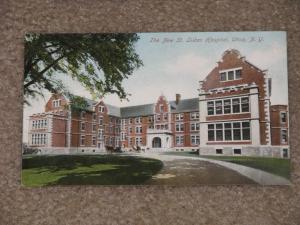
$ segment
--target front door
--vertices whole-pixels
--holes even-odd
[[[155,148],[161,148],[161,138],[157,137],[155,137],[154,139],[153,137],[152,143],[152,147]]]

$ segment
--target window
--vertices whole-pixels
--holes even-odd
[[[207,103],[208,116],[209,115],[214,115],[214,101],[211,101]]]
[[[216,149],[216,154],[223,154],[223,149]]]
[[[164,115],[164,120],[168,120],[168,114],[166,112]]]
[[[142,144],[142,137],[137,137],[136,136],[135,141],[136,146],[141,146]]]
[[[241,68],[237,68],[237,69],[226,70],[224,71],[220,71],[220,80],[223,81],[230,81],[234,80],[241,79],[242,75],[242,71]]]
[[[200,128],[200,124],[198,123],[191,123],[190,126],[190,130],[193,131],[199,131]]]
[[[240,97],[238,98],[228,99],[220,100],[208,101],[207,104],[207,111],[208,115],[212,115],[216,114],[217,115],[224,114],[239,113],[244,112],[249,112],[250,108],[249,103],[249,97]]]
[[[103,125],[103,117],[101,117],[103,116],[99,117],[99,125]]]
[[[283,158],[288,158],[288,150],[289,149],[285,148],[283,149],[282,150],[282,154]]]
[[[141,117],[137,117],[135,120],[135,123],[141,123]]]
[[[131,134],[133,130],[132,127],[129,127],[129,134]]]
[[[220,101],[215,101],[216,109],[216,114],[222,114],[222,107],[223,109],[222,104],[222,100]]]
[[[198,135],[191,135],[191,144],[194,145],[199,145],[200,143],[200,136]]]
[[[177,114],[176,113],[175,118],[177,121],[182,120],[183,120],[184,116],[183,113],[179,113],[181,114]]]
[[[158,121],[162,120],[161,119],[160,115],[156,115],[156,120]]]
[[[124,141],[126,140],[126,134],[127,133],[123,132],[121,134],[121,140]]]
[[[96,136],[93,136],[92,139],[92,145],[95,146],[96,146]]]
[[[176,126],[176,131],[179,132],[183,132],[184,130],[184,124],[182,123],[177,123]]]
[[[100,105],[98,111],[103,113],[105,108],[104,106]]]
[[[178,146],[179,145],[183,145],[184,143],[184,136],[176,136],[175,141],[176,139],[176,145]]]
[[[246,140],[250,140],[250,122],[248,121],[245,121],[241,122],[229,122],[213,124],[208,124],[208,141],[233,141]]]
[[[234,148],[234,155],[241,155],[241,149],[239,148]]]
[[[53,99],[52,104],[54,108],[60,107],[61,101],[60,99],[56,100],[54,100]]]
[[[163,104],[160,104],[159,107],[160,112],[163,112],[164,111],[164,107]]]
[[[194,112],[190,114],[190,118],[191,120],[198,119],[199,119],[199,113],[198,112]]]
[[[249,112],[249,98],[248,97],[244,97],[242,98],[241,99],[241,108],[242,110],[240,111],[245,112]]]
[[[287,130],[285,129],[281,129],[281,142],[282,144],[286,144],[287,142]]]
[[[282,123],[286,123],[287,121],[287,113],[285,112],[280,112],[280,122]]]
[[[224,114],[230,114],[231,112],[231,99],[226,99],[228,100],[224,100],[224,109],[223,110]]]
[[[81,131],[84,131],[85,129],[85,122],[81,122]]]
[[[151,116],[148,117],[148,122],[153,122],[153,117]]]
[[[136,128],[136,133],[138,134],[142,133],[142,126],[136,126],[135,130]]]
[[[85,137],[86,136],[82,135],[80,137],[80,144],[81,146],[85,145]]]
[[[99,129],[98,132],[98,138],[102,140],[103,138],[103,129]]]
[[[240,111],[240,99],[239,98],[236,98],[232,99],[232,109],[233,113],[239,113]]]
[[[35,129],[36,123],[36,121],[32,121],[32,128]]]
[[[86,117],[86,113],[87,112],[83,111],[81,113],[81,119],[84,119]]]
[[[92,124],[92,131],[95,132],[96,130],[96,124]]]

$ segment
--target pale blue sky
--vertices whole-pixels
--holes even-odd
[[[216,66],[216,62],[220,60],[222,55],[225,50],[234,48],[240,51],[241,55],[246,57],[247,60],[263,70],[267,68],[269,76],[272,78],[272,93],[271,100],[272,104],[287,104],[288,100],[287,92],[287,67],[286,32],[195,32],[193,33],[188,32],[184,33],[139,33],[140,39],[136,45],[136,50],[145,65],[133,73],[124,83],[125,90],[130,93],[129,102],[125,101],[121,102],[117,96],[113,95],[106,95],[104,102],[118,106],[124,106],[151,103],[156,101],[162,92],[170,101],[174,99],[176,93],[180,93],[183,98],[192,98],[197,97],[198,80],[203,80],[210,71]],[[45,103],[50,94],[45,92],[46,99],[36,99],[31,101],[32,107],[24,107],[24,135],[23,140],[27,141],[28,117],[30,114],[43,111]],[[90,98],[89,93],[78,83],[67,77],[64,80],[68,88],[75,94]],[[168,42],[162,43],[164,39],[173,40],[173,42]],[[190,43],[189,40],[198,40]],[[153,42],[154,39],[159,41]]]

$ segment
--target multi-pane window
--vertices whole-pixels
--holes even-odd
[[[92,132],[95,132],[96,130],[96,124],[92,124]]]
[[[59,98],[58,100],[54,100],[52,101],[53,107],[56,107],[54,108],[59,107],[60,107],[61,100]]]
[[[47,119],[42,119],[44,120],[33,120],[32,123],[32,129],[42,129],[47,128]]]
[[[47,142],[47,136],[48,135],[44,134],[34,133],[36,134],[32,134],[31,139],[31,144],[34,145],[45,145]]]
[[[142,126],[136,126],[135,129],[137,134],[143,133],[142,132]]]
[[[124,141],[126,140],[126,134],[127,133],[123,132],[121,134],[121,140]]]
[[[228,70],[224,71],[220,71],[220,80],[223,81],[229,81],[236,80],[241,78],[242,74],[241,68],[239,68],[237,69]]]
[[[105,107],[101,105],[99,107],[99,112],[102,112],[103,114]]]
[[[208,141],[231,141],[246,140],[250,140],[250,122],[246,121],[241,121],[243,122],[238,121],[240,122],[228,122],[222,123],[208,124]]]
[[[99,139],[103,139],[103,129],[99,129],[98,132],[98,137]]]
[[[287,143],[287,130],[285,129],[281,129],[281,143],[283,144]]]
[[[92,139],[92,145],[95,146],[96,146],[96,136],[93,136]]]
[[[164,115],[164,120],[168,120],[168,114],[166,112]]]
[[[193,131],[199,131],[200,128],[200,124],[198,123],[191,123],[190,126],[190,130]]]
[[[237,97],[239,98],[235,98],[219,100],[208,101],[207,104],[207,114],[210,115],[218,115],[225,114],[238,113],[242,113],[249,112],[250,110],[249,101],[249,97]]]
[[[280,112],[280,122],[282,123],[286,123],[287,121],[287,113],[285,112]]]
[[[133,131],[132,127],[129,127],[128,132],[129,130],[129,134],[131,134]]]
[[[81,130],[84,131],[85,129],[85,122],[81,122]]]
[[[136,136],[135,141],[136,146],[141,146],[142,144],[142,137],[137,137]]]
[[[162,120],[161,119],[160,115],[156,115],[156,120],[158,121]]]
[[[142,118],[141,117],[137,117],[135,120],[135,123],[141,123],[142,122]]]
[[[176,126],[176,131],[179,132],[183,132],[184,130],[184,124],[182,123],[176,123],[176,124],[175,128]]]
[[[99,125],[103,125],[103,117],[101,117],[103,116],[99,117]]]
[[[129,118],[129,122],[128,120],[129,124],[131,124],[133,123],[133,119],[131,118]]]
[[[182,113],[178,114],[175,114],[175,119],[176,121],[183,120],[184,116],[184,114]]]
[[[200,143],[200,136],[198,135],[191,135],[191,144],[194,145],[199,145]]]
[[[183,145],[184,143],[184,136],[176,136],[175,141],[176,139],[176,145],[178,146],[179,145]]]
[[[194,112],[190,114],[190,118],[191,120],[198,119],[199,119],[199,112]]]
[[[80,137],[80,145],[83,145],[81,146],[85,145],[85,137],[86,136],[82,135]]]

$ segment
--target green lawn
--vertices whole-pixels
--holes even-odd
[[[154,159],[129,156],[107,155],[57,155],[55,156],[26,156],[23,158],[22,183],[25,186],[33,186],[66,185],[128,185],[132,184],[137,185],[143,183],[161,170],[164,164],[161,161]]]
[[[235,156],[200,156],[195,152],[172,152],[167,154],[178,155],[196,157],[200,157],[213,159],[217,160],[226,161],[246,166],[258,169],[264,170],[264,171],[290,179],[290,159],[275,158],[261,157],[257,157]]]

